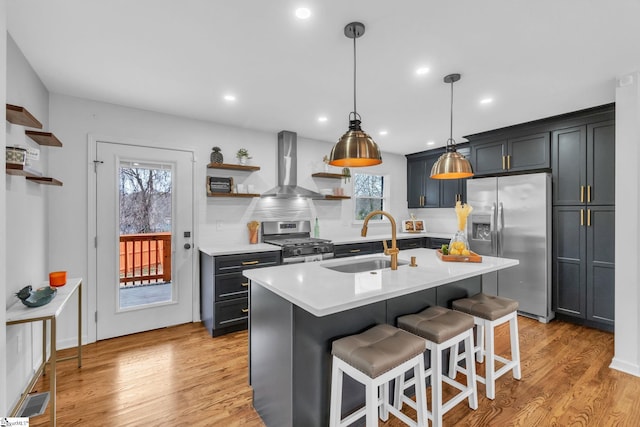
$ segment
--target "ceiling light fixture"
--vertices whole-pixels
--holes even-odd
[[[349,115],[349,130],[343,135],[332,149],[329,162],[330,165],[342,167],[361,167],[377,165],[382,163],[381,154],[377,145],[370,136],[363,131],[360,126],[361,122],[361,118],[356,109],[356,39],[363,35],[365,31],[365,25],[359,22],[353,22],[344,27],[344,33],[346,37],[353,39],[354,59],[354,101],[353,110]]]
[[[421,67],[416,70],[416,74],[419,75],[425,75],[430,71],[429,68],[425,67]]]
[[[485,98],[479,101],[481,102],[479,103],[484,104],[488,104],[493,102],[493,99],[491,98]]]
[[[459,81],[461,77],[460,74],[451,74],[444,77],[444,82],[451,85],[450,137],[446,142],[446,151],[440,157],[433,166],[431,172],[431,178],[436,179],[452,179],[467,178],[473,176],[472,168],[468,160],[462,155],[456,151],[455,144],[453,137],[453,83]]]
[[[325,116],[321,116],[316,119],[320,122],[325,122],[329,119]]]
[[[235,101],[236,99],[237,98],[233,95],[229,94],[227,95],[225,95],[224,98],[226,101]]]
[[[386,130],[381,130],[379,133],[379,135],[383,136],[388,134],[388,131]]]
[[[307,8],[302,7],[297,9],[296,8],[295,13],[296,17],[300,19],[308,19],[311,15],[311,11]]]

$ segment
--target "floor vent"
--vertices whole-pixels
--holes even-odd
[[[41,393],[36,393],[28,395],[19,412],[17,415],[19,417],[32,417],[43,414],[46,408],[49,401],[49,392],[43,392]]]

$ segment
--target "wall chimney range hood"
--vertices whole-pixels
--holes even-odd
[[[262,194],[261,197],[270,197],[282,199],[302,198],[321,199],[325,199],[324,195],[304,188],[297,185],[297,133],[283,130],[278,133],[278,141],[277,145],[278,151],[277,156],[278,185]]]

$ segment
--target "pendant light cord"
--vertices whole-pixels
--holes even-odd
[[[453,142],[452,131],[453,133],[453,84],[454,82],[452,80],[451,85],[451,90],[450,111],[450,137],[448,141],[447,142],[447,147],[449,146],[450,142]]]
[[[354,35],[353,39],[354,51],[354,77],[353,75],[354,81],[354,111],[353,109],[354,114],[354,118],[358,119],[357,118],[356,101],[356,69],[357,65],[356,60],[356,33],[357,29],[354,25],[352,28]]]

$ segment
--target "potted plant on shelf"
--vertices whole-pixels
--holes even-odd
[[[237,159],[238,159],[239,163],[243,165],[246,164],[247,160],[252,158],[249,155],[248,150],[245,148],[241,148],[237,151],[236,155]]]

